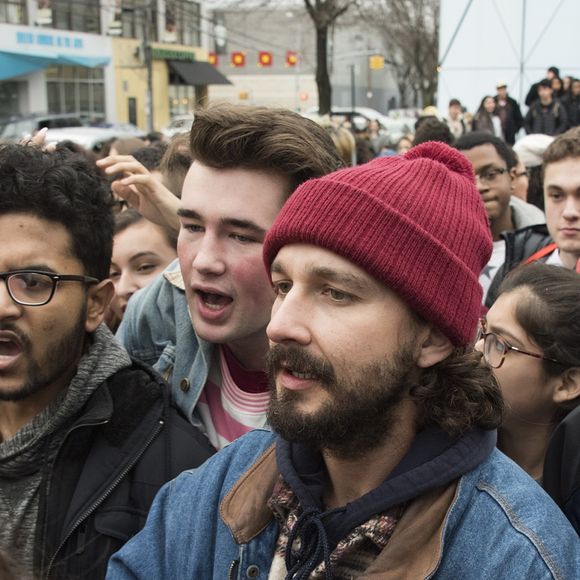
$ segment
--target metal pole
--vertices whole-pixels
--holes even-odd
[[[522,16],[521,37],[520,60],[520,78],[519,97],[518,102],[521,104],[523,100],[524,82],[524,61],[525,39],[526,13],[526,0],[522,0]]]
[[[143,27],[143,49],[146,71],[147,82],[146,99],[146,105],[147,127],[148,132],[154,132],[153,106],[153,87],[152,78],[153,74],[152,67],[152,50],[150,42],[150,24],[152,20],[151,7],[151,0],[147,0],[145,10],[145,21]]]
[[[356,102],[356,96],[355,73],[355,64],[351,64],[350,67],[351,94],[351,109],[354,113],[355,110]]]

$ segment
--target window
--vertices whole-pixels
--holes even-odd
[[[100,34],[100,2],[97,0],[58,0],[52,2],[52,27],[58,29]]]
[[[148,36],[150,41],[157,41],[157,11],[153,4],[152,0],[121,0],[120,5],[120,12],[116,17],[121,19],[122,36],[128,38],[134,38],[142,40],[144,35],[145,26],[148,26]]]
[[[0,23],[21,24],[27,24],[26,0],[5,0],[0,3]]]
[[[192,46],[199,46],[200,42],[200,3],[190,0],[166,0],[165,5],[165,31],[163,40],[166,42],[174,42],[185,45]]]
[[[91,68],[67,66],[56,66],[46,69],[48,109],[49,113],[73,113],[91,120],[100,120],[104,117],[105,109],[104,73],[102,68]]]

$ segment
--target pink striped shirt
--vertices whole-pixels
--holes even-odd
[[[219,368],[212,369],[205,386],[200,396],[197,406],[210,442],[219,450],[245,433],[253,429],[265,426],[266,422],[266,411],[269,399],[269,392],[267,388],[267,381],[265,373],[245,370],[236,360],[230,352],[224,352],[226,347],[219,347]]]

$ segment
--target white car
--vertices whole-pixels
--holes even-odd
[[[46,144],[55,143],[69,140],[81,146],[90,151],[98,153],[106,142],[112,139],[123,138],[129,137],[128,133],[114,128],[86,127],[74,127],[58,129],[48,129],[45,139]],[[136,135],[132,133],[131,137],[141,137],[145,135],[142,133]]]
[[[179,115],[172,118],[168,125],[167,125],[161,129],[161,133],[167,137],[170,138],[177,134],[189,132],[191,128],[194,118],[193,114],[189,114],[185,115]]]

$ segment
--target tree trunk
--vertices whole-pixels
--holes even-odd
[[[317,51],[317,60],[316,81],[318,90],[319,108],[319,114],[324,115],[329,113],[331,109],[331,104],[332,92],[328,69],[327,48],[328,50],[328,26],[321,28],[316,27]]]

